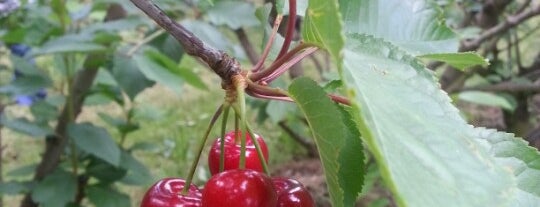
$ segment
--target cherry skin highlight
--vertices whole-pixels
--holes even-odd
[[[235,139],[235,133],[236,132],[232,131],[225,134],[224,145],[224,171],[235,169],[239,169],[239,164],[241,148],[240,141]],[[263,167],[258,156],[253,140],[249,134],[247,134],[246,145],[246,169],[251,169],[256,171],[263,172]],[[210,171],[212,175],[219,173],[220,149],[220,137],[213,142],[210,150],[208,158],[208,164]],[[254,134],[258,143],[260,147],[266,162],[268,161],[268,149],[266,144],[263,139],[260,135]],[[238,137],[243,135],[239,132]]]
[[[271,179],[263,173],[257,171],[246,169],[247,170],[234,169],[214,175],[205,185],[202,195],[202,206],[205,207],[276,207],[277,201],[277,195]]]
[[[304,186],[299,182],[293,179],[288,178],[274,177],[272,180],[278,196],[278,202],[276,207],[315,207],[314,201],[310,194]]]
[[[189,189],[187,195],[180,195],[183,189],[185,184],[185,180],[177,178],[166,178],[157,182],[152,186],[148,190],[145,194],[141,203],[141,207],[200,207],[202,194],[198,187],[192,184]]]

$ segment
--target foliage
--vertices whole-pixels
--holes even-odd
[[[493,29],[508,26],[481,22],[489,2],[464,1],[397,0],[298,0],[297,11],[302,19],[300,41],[294,41],[292,48],[307,46],[276,67],[267,85],[254,80],[261,87],[271,86],[281,99],[292,98],[297,108],[282,102],[250,100],[250,107],[259,109],[258,121],[268,118],[274,125],[294,121],[295,132],[313,137],[306,145],[314,144],[323,167],[332,206],[353,206],[357,199],[368,194],[380,177],[393,197],[373,202],[373,206],[395,203],[399,206],[534,206],[540,203],[540,193],[537,187],[540,181],[539,152],[514,135],[469,125],[452,102],[451,96],[461,101],[505,109],[508,114],[522,112],[531,94],[538,91],[534,72],[540,67],[535,61],[527,68],[522,61],[534,58],[521,55],[532,48],[520,49],[520,42],[537,33],[533,24],[526,19],[496,33],[492,38],[481,39]],[[133,154],[156,140],[127,145],[127,139],[141,129],[140,118],[144,112],[134,102],[145,90],[158,84],[167,87],[180,97],[189,98],[184,90],[188,84],[198,93],[206,93],[212,89],[209,82],[195,71],[200,66],[196,59],[188,56],[172,36],[158,28],[138,8],[115,1],[78,2],[54,0],[23,3],[20,8],[0,17],[0,40],[10,52],[0,58],[0,125],[13,131],[43,140],[45,151],[42,159],[28,166],[27,172],[35,171],[35,175],[1,182],[0,191],[3,195],[25,194],[27,199],[45,206],[80,206],[84,195],[94,206],[128,206],[135,203],[119,187],[121,183],[127,185],[148,185],[152,177],[148,170]],[[172,17],[208,45],[226,52],[246,65],[251,54],[244,41],[256,39],[265,42],[271,37],[271,28],[267,23],[276,16],[268,3],[239,1],[168,1],[156,1]],[[311,79],[304,77],[293,80],[282,78],[270,83],[298,61],[302,55],[311,55],[316,64],[319,57],[329,55],[330,63]],[[101,113],[97,115],[105,125],[78,121],[79,112],[92,106],[107,104],[121,108],[122,114]],[[517,1],[495,6],[512,15],[539,10],[529,1]],[[28,116],[1,113],[4,108],[25,103],[31,112]],[[281,60],[275,49],[291,39],[285,35],[278,34],[270,56],[275,63]],[[277,14],[289,14],[289,1],[274,1]],[[240,31],[250,31],[248,40],[231,38]],[[326,51],[316,55],[306,52],[316,47]],[[478,22],[463,21],[471,14],[477,15]],[[187,139],[181,139],[186,150],[193,144]],[[450,73],[459,73],[458,77],[446,83]],[[498,49],[499,42],[506,43],[507,49]],[[298,117],[305,117],[307,127],[301,124]],[[478,52],[461,51],[466,46]],[[455,9],[460,4],[464,10]]]

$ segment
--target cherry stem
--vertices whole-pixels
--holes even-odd
[[[183,195],[187,195],[189,191],[190,186],[199,161],[203,150],[209,135],[209,134],[215,123],[221,114],[223,109],[223,105],[220,105],[219,107],[214,114],[204,135],[202,140],[201,140],[200,144],[197,149],[197,153],[195,158],[190,168],[190,170],[183,189],[181,193]]]
[[[295,102],[289,96],[287,92],[283,90],[278,88],[274,88],[263,85],[258,84],[251,81],[247,81],[248,86],[246,90],[246,94],[247,93],[251,96],[258,98],[268,99],[273,100],[285,101],[290,102]],[[334,102],[350,106],[351,104],[350,100],[349,100],[345,97],[333,94],[328,94],[328,97],[332,99]]]
[[[281,15],[277,15],[276,19],[275,19],[272,31],[266,44],[261,57],[257,64],[253,66],[252,71],[253,72],[257,72],[263,69],[264,63],[266,60],[271,49],[277,33],[280,24],[282,20],[283,16],[280,14]]]
[[[233,105],[234,111],[235,109],[236,114],[240,116],[240,120],[245,120],[246,115],[245,92],[246,86],[246,82],[245,77],[241,76],[233,76],[232,82],[236,90],[237,96],[236,102]],[[241,147],[239,165],[239,169],[243,170],[244,168],[245,170],[246,160],[246,145],[247,133],[239,133],[242,134],[241,139],[241,143],[240,141]],[[242,130],[245,131],[246,127],[246,126],[245,122],[241,122],[242,126]],[[235,134],[239,132],[235,131]]]
[[[284,101],[289,102],[293,102],[294,104],[294,100],[289,97],[277,96],[266,95],[255,93],[251,91],[247,91],[246,93],[253,97],[258,98],[270,100]]]
[[[221,131],[220,148],[220,155],[219,168],[219,172],[225,171],[224,170],[224,153],[225,139],[226,129],[228,118],[229,113],[230,109],[230,104],[229,106],[228,104],[224,106],[224,108]]]
[[[277,58],[278,59],[284,55],[285,55],[288,50],[294,36],[295,30],[296,30],[295,26],[296,22],[296,0],[289,0],[289,16],[286,30],[285,39],[282,46],[281,50],[278,55]]]
[[[266,77],[271,74],[282,65],[288,61],[292,58],[298,53],[303,50],[310,47],[314,47],[315,45],[307,43],[301,43],[294,48],[283,56],[283,57],[276,59],[267,69],[254,73],[249,76],[249,79],[255,82],[259,81],[261,79]]]
[[[260,163],[261,162],[264,172],[268,175],[270,175],[270,172],[263,153],[261,148],[256,138],[254,133],[252,131],[247,120],[242,120],[245,125],[247,132],[248,132],[255,147],[259,158]]]
[[[271,74],[261,79],[261,81],[265,81],[265,82],[269,83],[276,79],[293,66],[305,58],[313,53],[319,49],[315,47],[312,47],[305,50],[298,55],[293,58],[289,61],[279,67]]]

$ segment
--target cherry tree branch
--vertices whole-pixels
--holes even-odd
[[[491,38],[501,34],[516,26],[529,19],[535,16],[540,15],[540,5],[536,6],[536,7],[524,10],[517,14],[507,17],[504,21],[482,33],[480,36],[472,40],[465,41],[462,46],[461,51],[468,51],[477,49],[482,43]]]
[[[240,73],[240,64],[233,58],[228,55],[224,52],[216,49],[211,46],[206,44],[191,32],[169,17],[156,5],[151,0],[129,0],[160,26],[172,35],[183,47],[187,54],[201,58],[216,74],[220,76],[225,83],[230,84],[232,80],[232,76],[236,75]]]

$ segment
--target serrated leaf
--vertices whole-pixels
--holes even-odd
[[[203,90],[207,90],[208,88],[207,87],[200,77],[191,70],[191,68],[187,68],[179,67],[177,63],[176,63],[168,57],[159,52],[155,51],[148,51],[146,54],[156,62],[166,68],[170,71],[177,76],[181,78],[189,84],[195,87],[196,88]]]
[[[77,187],[77,179],[72,175],[74,174],[61,170],[57,170],[51,174],[47,176],[40,182],[36,185],[31,194],[33,201],[42,204],[39,206],[48,207],[54,207],[65,206],[69,202],[74,201]]]
[[[246,27],[256,26],[260,24],[256,19],[255,14],[255,7],[251,3],[236,1],[237,2],[229,1],[218,1],[211,9],[207,11],[209,21],[215,25],[226,25],[232,29],[237,29],[241,28]]]
[[[68,125],[67,130],[67,136],[75,142],[76,146],[86,152],[104,160],[105,161],[115,166],[119,166],[120,162],[121,151],[114,140],[113,141],[108,132],[104,129],[100,127],[97,127],[87,123],[82,124],[72,124]]]
[[[462,100],[473,103],[478,104],[499,107],[510,111],[514,111],[517,106],[512,104],[510,101],[505,98],[492,93],[485,92],[481,91],[463,91],[465,92],[461,92],[457,95],[460,100]]]
[[[343,23],[339,11],[337,0],[310,0],[306,12],[305,19],[303,25],[302,34],[305,42],[314,43],[326,49],[337,64],[339,69],[342,59],[342,50],[344,46],[344,36],[342,31]]]
[[[513,134],[498,132],[493,129],[476,128],[474,131],[479,139],[487,141],[491,148],[490,153],[495,157],[498,164],[504,166],[512,172],[517,180],[517,191],[513,195],[510,206],[537,206],[540,202],[540,179],[540,154],[538,150],[527,145],[527,144],[523,139],[514,137]]]
[[[344,192],[344,206],[355,206],[359,193],[362,192],[364,181],[364,176],[366,172],[365,161],[364,163],[365,158],[360,134],[354,116],[358,114],[358,111],[351,108],[340,107],[340,112],[343,118],[343,122],[346,127],[346,136],[343,137],[344,141],[344,144],[339,154],[339,162],[340,166],[339,171],[339,179],[340,185]]]
[[[464,71],[466,69],[474,66],[479,65],[486,68],[489,64],[488,60],[482,57],[478,54],[473,52],[466,52],[464,53],[448,53],[428,54],[420,56],[418,58],[432,60],[444,62],[452,66],[457,69]]]
[[[339,0],[341,12],[344,20],[346,33],[357,33],[371,35],[378,38],[382,38],[400,47],[413,55],[419,55],[433,53],[447,53],[456,52],[458,48],[458,40],[454,32],[445,25],[442,12],[435,2],[430,0]]]
[[[110,186],[97,185],[93,185],[87,187],[86,191],[88,198],[95,206],[104,207],[126,207],[131,206],[131,202],[129,196],[111,188]]]
[[[341,113],[337,107],[326,95],[323,89],[318,86],[315,82],[307,78],[298,78],[289,86],[289,92],[307,119],[321,159],[331,200],[334,207],[343,207],[344,193],[340,186],[339,175],[338,169],[340,168],[339,161],[339,153],[344,143],[343,137],[346,137],[346,127],[342,119]]]
[[[345,52],[343,76],[346,84],[352,92],[351,99],[360,109],[359,126],[363,139],[378,162],[384,179],[389,187],[393,191],[396,202],[401,206],[425,207],[440,206],[450,207],[507,206],[529,207],[526,202],[538,200],[537,192],[520,186],[519,177],[515,177],[512,170],[501,164],[501,160],[493,156],[497,148],[479,140],[479,132],[463,120],[458,111],[450,102],[449,97],[440,88],[432,73],[423,66],[413,57],[387,42],[368,36],[350,35]],[[527,149],[523,146],[505,155],[516,156],[519,151]],[[534,174],[528,174],[528,181],[540,178]],[[539,159],[538,154],[531,153],[529,159]],[[529,193],[522,193],[520,188]],[[528,169],[520,167],[519,171]]]
[[[46,135],[53,134],[53,130],[48,125],[44,125],[33,122],[25,118],[20,118],[10,119],[4,115],[0,116],[0,124],[8,128],[20,133],[26,134],[33,137],[40,138],[44,138]]]

